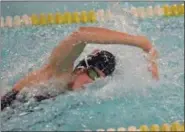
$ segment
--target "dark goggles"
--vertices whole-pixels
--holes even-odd
[[[80,67],[82,68],[78,68],[73,71],[73,73],[74,73],[80,70],[80,71],[85,72],[88,76],[90,78],[93,80],[94,80],[100,77],[99,73],[96,71],[94,67],[90,67],[88,68]]]
[[[94,69],[96,68],[91,67],[87,69],[87,75],[93,80],[94,80],[100,77],[99,73]]]

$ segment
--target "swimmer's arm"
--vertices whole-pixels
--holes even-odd
[[[144,51],[149,52],[152,47],[152,45],[148,39],[144,36],[140,36],[132,35],[125,33],[112,30],[104,28],[94,27],[81,27],[79,30],[79,35],[78,35],[81,40],[87,43],[91,43],[106,44],[122,44],[126,45],[135,46],[143,49]]]
[[[149,52],[152,46],[148,39],[146,37],[142,36],[129,35],[129,34],[111,30],[103,28],[93,27],[82,27],[77,30],[77,31],[72,33],[72,34],[62,41],[53,50],[49,59],[49,64],[57,75],[58,73],[60,74],[63,72],[71,72],[72,70],[74,61],[76,60],[83,50],[86,44],[89,43],[108,44],[122,44],[140,47],[141,48],[145,51]]]
[[[122,44],[139,47],[140,48],[144,50],[145,52],[149,53],[150,58],[149,59],[149,65],[150,63],[149,71],[153,72],[152,73],[153,79],[154,77],[157,81],[159,79],[158,64],[157,66],[156,59],[158,55],[156,49],[152,47],[152,45],[150,41],[144,36],[137,36],[128,34],[103,28],[91,27],[81,27],[77,35],[79,39],[83,42],[89,43],[108,44]]]
[[[76,60],[83,50],[86,44],[88,43],[107,44],[122,44],[134,46],[141,48],[145,51],[149,53],[152,47],[152,45],[148,39],[144,36],[137,36],[128,34],[103,28],[93,27],[81,27],[80,29],[75,32],[74,32],[68,37],[65,40],[61,41],[59,45],[53,50],[51,55],[49,59],[49,64],[55,72],[57,76],[57,73],[66,72],[64,71],[71,72],[72,70],[73,64],[75,60]]]
[[[149,41],[146,37],[142,36],[138,36],[130,35],[126,33],[119,32],[103,28],[91,27],[81,27],[80,29],[75,32],[74,32],[65,39],[58,44],[53,50],[50,57],[49,58],[49,64],[52,68],[56,75],[59,73],[60,74],[63,72],[71,72],[72,70],[74,61],[78,58],[87,43],[109,44],[125,44],[139,47],[148,52],[151,47],[151,45]]]
[[[81,41],[76,35],[76,32],[74,32],[58,44],[53,50],[49,58],[49,64],[48,64],[51,68],[54,74],[54,75],[59,76],[62,74],[60,73],[69,73],[73,71],[73,64],[74,62],[79,56],[85,47],[86,43]]]

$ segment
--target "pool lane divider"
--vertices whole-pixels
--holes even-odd
[[[176,122],[171,123],[173,124],[166,124],[168,123],[163,124],[160,126],[156,124],[154,124],[148,127],[147,125],[143,125],[138,128],[134,126],[130,126],[127,128],[121,127],[116,129],[112,128],[104,129],[98,129],[94,131],[96,132],[106,131],[109,132],[116,132],[120,131],[119,132],[127,131],[131,132],[129,131],[139,131],[143,132],[145,131],[150,132],[159,131],[166,132],[164,131],[178,132],[176,131],[180,132],[184,132],[184,123],[180,123],[176,121]],[[95,130],[84,130],[84,132],[88,132],[93,131]]]
[[[62,24],[70,24],[89,23],[94,23],[104,21],[111,20],[113,14],[110,10],[106,10],[100,9],[96,11],[92,10],[91,11],[71,12],[66,12],[62,13],[60,12],[44,14],[45,13],[28,15],[18,16],[18,15],[13,17],[9,16],[4,17],[6,18],[1,17],[0,20],[0,27],[5,27],[12,28],[10,27],[30,26],[41,26],[55,24],[61,25]],[[145,7],[132,7],[129,9],[123,9],[124,12],[129,14],[142,19],[147,18],[151,18],[155,16],[171,17],[172,16],[180,16],[184,15],[184,4],[176,4],[172,5],[168,5],[160,6],[159,5],[152,7],[153,6]]]

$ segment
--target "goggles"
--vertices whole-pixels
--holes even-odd
[[[100,77],[99,73],[94,69],[96,68],[91,67],[87,69],[87,75],[93,80],[94,80]]]
[[[100,77],[100,74],[96,71],[95,67],[89,65],[88,62],[88,61],[91,57],[92,56],[93,56],[99,52],[100,51],[98,51],[94,52],[94,53],[90,55],[85,57],[84,59],[85,63],[85,66],[80,66],[74,71],[81,69],[86,72],[90,79],[91,78],[93,80],[94,80]]]

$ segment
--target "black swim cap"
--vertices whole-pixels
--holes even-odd
[[[76,69],[80,68],[95,67],[102,71],[106,76],[111,75],[115,69],[116,61],[115,56],[111,53],[107,51],[102,50],[98,52],[97,53],[88,55],[85,59],[81,60],[77,66],[74,68]]]

